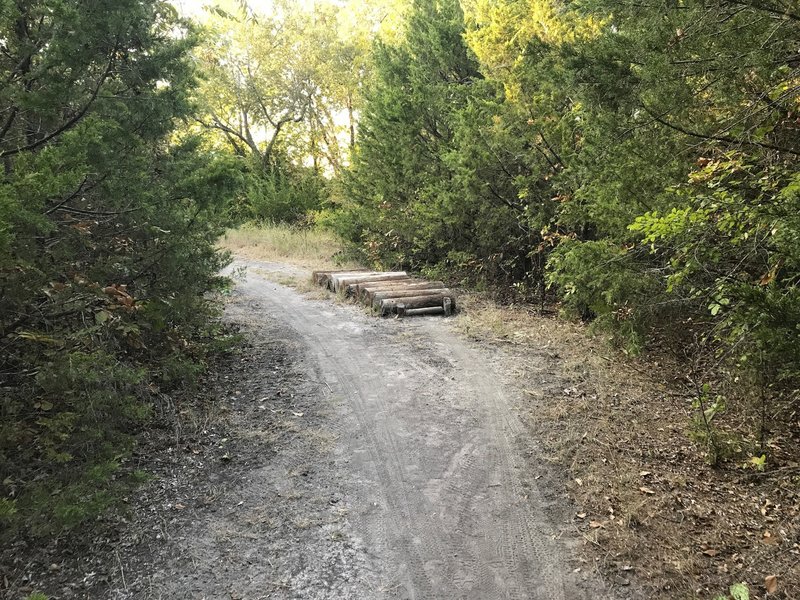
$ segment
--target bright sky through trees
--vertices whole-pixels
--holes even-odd
[[[204,12],[204,6],[214,5],[216,3],[205,0],[172,0],[172,2],[184,16],[198,18],[202,16]],[[248,0],[247,4],[254,12],[266,14],[270,13],[273,8],[273,2],[270,0]],[[306,10],[313,8],[317,0],[293,0],[292,4],[297,5],[297,7]]]

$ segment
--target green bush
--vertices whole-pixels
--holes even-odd
[[[327,200],[327,192],[324,178],[309,168],[282,165],[270,168],[266,173],[260,170],[249,173],[245,179],[245,215],[248,220],[264,223],[308,224],[312,214],[322,209]]]
[[[203,367],[216,307],[207,293],[225,285],[217,273],[227,260],[214,246],[230,217],[228,201],[237,192],[238,168],[232,158],[205,150],[203,141],[175,129],[193,110],[190,98],[196,77],[188,53],[197,38],[168,4],[154,0],[105,0],[89,4],[75,0],[4,4],[0,16],[4,50],[0,60],[0,76],[6,84],[0,92],[0,156],[4,164],[0,187],[0,428],[0,519],[3,539],[17,534],[53,535],[93,518],[136,480],[125,461],[139,430],[151,420],[153,393],[181,387]]]

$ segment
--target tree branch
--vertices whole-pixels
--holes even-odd
[[[25,151],[33,150],[59,136],[77,124],[87,113],[90,108],[94,103],[103,85],[111,73],[118,44],[115,44],[110,54],[109,60],[104,71],[100,77],[87,103],[70,119],[57,129],[34,142],[21,147],[5,151],[0,151],[0,158],[15,155]]]
[[[761,142],[743,140],[729,137],[710,134],[704,134],[690,130],[665,120],[660,116],[656,114],[642,102],[642,107],[653,120],[669,128],[689,136],[700,139],[716,141],[731,145],[745,145],[759,147],[766,149],[782,152],[796,156],[800,156],[800,151],[795,150]]]

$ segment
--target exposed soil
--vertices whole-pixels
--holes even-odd
[[[516,365],[515,381],[526,389],[531,399],[521,416],[544,453],[541,458],[564,470],[564,484],[575,507],[574,526],[584,539],[583,554],[594,562],[609,581],[622,584],[630,580],[651,600],[712,599],[724,596],[732,584],[743,582],[748,586],[750,599],[800,599],[800,423],[791,411],[779,412],[774,406],[769,414],[774,431],[768,436],[768,459],[765,471],[756,470],[746,459],[733,457],[716,467],[709,466],[705,446],[693,441],[693,394],[683,375],[685,367],[653,352],[645,359],[626,358],[613,351],[607,343],[588,334],[584,326],[532,314],[523,307],[499,308],[473,297],[459,322],[461,331],[485,346],[503,348],[504,363]],[[539,363],[545,358],[554,377],[542,377]]]
[[[81,546],[77,534],[17,565],[7,587],[9,598],[36,589],[56,598],[339,598],[515,598],[564,600],[632,598],[631,587],[604,585],[592,566],[580,561],[565,494],[519,416],[526,396],[508,383],[509,372],[498,352],[466,341],[446,319],[380,320],[352,306],[308,298],[263,276],[264,271],[306,277],[285,266],[249,263],[249,276],[240,280],[226,310],[228,322],[239,325],[249,344],[207,383],[219,398],[194,434],[164,436],[139,460],[156,478],[129,499],[130,511],[98,525],[99,538]],[[33,554],[20,547],[16,558]],[[549,366],[540,364],[544,378]]]
[[[167,407],[181,415],[182,430],[153,430],[143,442],[137,464],[155,477],[128,499],[128,509],[100,520],[89,535],[76,532],[41,549],[19,544],[0,552],[5,597],[18,599],[37,589],[53,598],[180,599],[338,598],[597,600],[712,598],[736,581],[748,581],[752,598],[765,598],[764,576],[776,575],[777,589],[769,598],[797,598],[798,502],[796,481],[708,468],[685,432],[690,406],[657,365],[620,364],[579,328],[506,309],[496,311],[497,325],[476,305],[455,318],[378,319],[355,306],[299,292],[291,287],[309,275],[286,265],[242,261],[232,271],[246,269],[226,307],[226,321],[240,328],[246,342],[203,380],[205,402]]]

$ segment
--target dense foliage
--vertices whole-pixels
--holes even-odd
[[[34,533],[50,533],[81,522],[111,502],[115,487],[125,483],[120,469],[139,427],[148,420],[159,394],[190,381],[201,366],[212,306],[203,294],[222,285],[217,273],[225,260],[214,249],[236,181],[231,159],[204,152],[197,138],[177,135],[176,129],[193,110],[191,99],[195,76],[188,55],[195,36],[168,3],[155,0],[0,0],[0,161],[0,424],[0,525],[6,534],[32,525]]]
[[[362,255],[378,265],[432,270],[541,299],[547,288],[568,312],[609,328],[626,348],[636,351],[653,340],[671,340],[697,368],[691,373],[703,403],[702,383],[726,373],[767,397],[780,390],[795,395],[800,374],[800,178],[798,174],[800,113],[800,13],[785,3],[735,1],[632,4],[595,0],[566,4],[537,0],[415,0],[403,40],[374,48],[374,81],[367,91],[353,167],[347,180],[347,202],[332,223]]]

